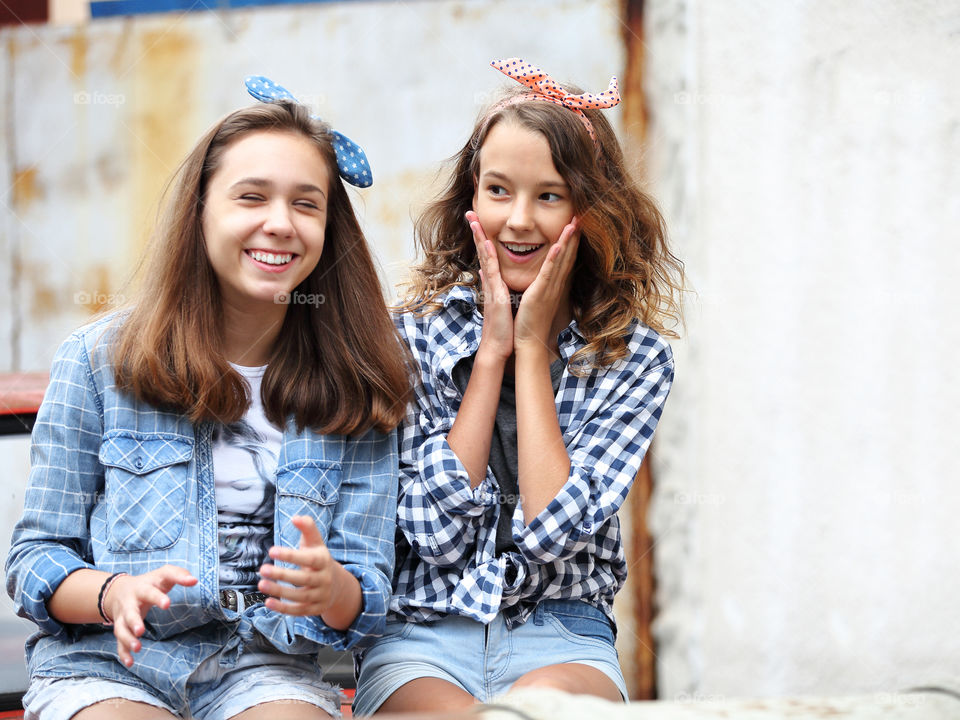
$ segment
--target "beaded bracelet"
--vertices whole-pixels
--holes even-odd
[[[105,625],[112,625],[113,621],[106,616],[103,605],[103,602],[108,591],[113,582],[121,575],[125,575],[128,573],[122,572],[118,572],[109,576],[102,585],[99,592],[97,604],[98,611],[103,620]]]

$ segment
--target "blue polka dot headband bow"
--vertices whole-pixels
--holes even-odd
[[[357,187],[365,188],[372,185],[372,173],[366,155],[361,147],[341,133],[331,129],[339,174],[343,180]],[[268,103],[285,100],[297,103],[296,98],[286,89],[263,76],[250,76],[245,81],[247,92],[259,101]]]

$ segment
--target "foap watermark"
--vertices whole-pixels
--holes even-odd
[[[73,300],[75,304],[90,307],[100,307],[120,305],[125,304],[127,299],[124,295],[116,293],[107,293],[99,291],[88,292],[86,291],[79,291],[74,294]]]
[[[873,97],[875,104],[886,107],[893,106],[919,106],[929,104],[930,98],[924,91],[909,89],[900,89],[895,91],[886,90],[882,90],[875,92]]]
[[[90,92],[83,91],[74,93],[73,98],[75,104],[80,105],[106,105],[117,106],[124,105],[126,101],[125,95],[99,92]]]
[[[929,505],[928,499],[924,494],[917,492],[887,491],[879,491],[866,494],[867,501],[871,504],[884,507],[898,506],[899,507],[920,507]]]
[[[504,93],[500,90],[483,91],[478,91],[474,93],[474,105],[479,108],[486,108],[493,105],[497,101],[503,97]]]
[[[752,100],[751,96],[739,95],[728,93],[712,93],[681,91],[674,94],[674,103],[678,105],[718,106],[723,105],[742,105]]]
[[[687,704],[694,703],[716,703],[723,702],[727,699],[726,696],[719,694],[712,694],[697,692],[681,693],[674,698],[674,702]]]
[[[699,492],[679,491],[674,494],[674,503],[680,505],[707,505],[718,506],[724,504],[726,499],[724,495],[720,493],[707,493]]]
[[[314,307],[318,307],[325,303],[325,296],[321,293],[304,293],[296,290],[291,292],[279,292],[274,295],[274,301],[276,304],[293,305],[309,305]]]
[[[318,110],[326,106],[328,99],[327,95],[323,94],[297,94],[297,103],[313,109]]]
[[[883,705],[899,707],[915,707],[923,705],[927,699],[921,694],[917,692],[885,692],[883,693],[878,693],[876,697],[878,703]]]

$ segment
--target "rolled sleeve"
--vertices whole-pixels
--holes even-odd
[[[348,649],[369,644],[383,633],[387,606],[389,601],[394,564],[395,532],[396,528],[398,460],[395,431],[385,434],[371,430],[362,437],[347,439],[348,448],[343,457],[339,502],[327,534],[326,543],[331,555],[360,582],[362,597],[361,612],[344,632],[331,628],[319,618],[297,618],[296,632],[337,649]]]
[[[514,539],[522,555],[532,562],[546,563],[569,558],[586,548],[606,522],[617,513],[625,500],[652,439],[673,379],[674,365],[672,354],[667,346],[649,368],[619,381],[617,391],[607,396],[602,409],[567,442],[571,465],[568,479],[552,501],[529,524],[524,525],[521,510],[515,513],[512,524]]]
[[[78,569],[94,567],[89,552],[89,517],[103,490],[103,471],[98,456],[102,430],[102,405],[93,384],[88,355],[81,335],[73,334],[59,349],[52,365],[49,384],[38,414],[31,440],[31,467],[21,518],[15,527],[6,564],[6,586],[17,614],[35,622],[41,630],[56,637],[71,629],[49,616],[47,602],[67,576]]]
[[[408,313],[399,324],[421,372],[414,382],[414,399],[402,424],[400,435],[400,493],[398,503],[398,524],[411,548],[426,562],[440,566],[455,566],[471,553],[480,527],[489,523],[498,501],[497,485],[490,469],[478,486],[472,489],[468,472],[446,440],[455,414],[447,411],[446,405],[438,395],[432,357],[420,327]]]

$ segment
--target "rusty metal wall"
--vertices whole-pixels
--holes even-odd
[[[0,30],[3,146],[0,160],[6,177],[0,249],[9,278],[0,292],[0,370],[44,370],[65,333],[98,311],[130,294],[124,287],[153,222],[161,188],[191,144],[219,116],[249,102],[241,83],[246,74],[260,73],[276,78],[367,149],[377,181],[371,190],[355,193],[357,207],[382,261],[388,283],[398,281],[412,254],[410,213],[429,196],[440,161],[454,153],[465,138],[478,111],[506,81],[486,64],[494,57],[523,56],[585,86],[601,88],[623,65],[619,2],[525,2],[500,0],[495,2],[380,2],[282,6],[252,10],[158,15],[96,21],[80,26],[30,26]]]

